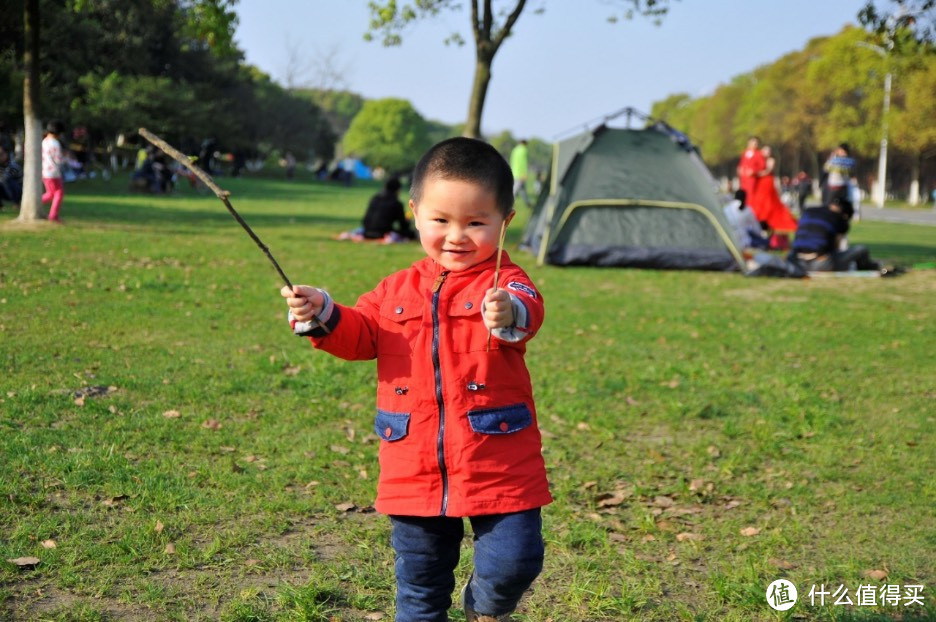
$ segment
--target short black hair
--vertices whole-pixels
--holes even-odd
[[[386,181],[384,185],[385,190],[390,193],[395,193],[399,191],[402,185],[399,177],[393,176]]]
[[[417,205],[420,201],[423,184],[427,178],[436,177],[447,180],[464,181],[482,186],[494,195],[498,209],[505,216],[512,211],[514,202],[513,191],[513,177],[510,167],[502,155],[491,145],[479,140],[462,137],[456,137],[439,142],[428,150],[419,161],[414,169],[410,193],[412,201]]]
[[[734,195],[734,198],[739,201],[740,201],[741,205],[740,205],[739,209],[743,209],[746,203],[747,196],[747,192],[743,189],[737,189]]]

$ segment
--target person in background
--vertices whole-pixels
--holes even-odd
[[[518,143],[512,150],[510,156],[510,166],[514,178],[513,191],[515,201],[517,196],[522,193],[524,202],[528,207],[532,205],[526,188],[528,173],[528,147],[526,139],[521,139]]]
[[[804,210],[806,201],[812,192],[812,181],[808,174],[801,169],[794,179],[794,186],[797,196],[797,203],[800,215]]]
[[[756,186],[762,172],[766,166],[765,160],[760,148],[761,144],[760,140],[757,136],[752,136],[748,139],[746,148],[741,157],[737,166],[737,173],[739,180],[740,189],[744,190],[749,201],[754,201]]]
[[[403,205],[398,196],[401,188],[401,183],[398,177],[392,177],[386,181],[382,190],[371,198],[362,223],[363,235],[364,239],[381,239],[390,237],[389,241],[396,242],[414,239],[415,233],[406,217]]]
[[[51,202],[48,220],[52,222],[60,223],[59,213],[64,197],[64,187],[62,167],[63,163],[63,152],[59,138],[63,129],[61,123],[57,121],[51,121],[47,126],[46,132],[41,145],[42,179],[45,191],[41,198],[42,203]]]
[[[828,206],[807,208],[800,219],[788,260],[797,264],[807,271],[827,272],[831,271],[864,270],[880,270],[881,266],[878,262],[871,260],[868,248],[862,245],[855,245],[841,251],[853,212],[853,206],[843,191],[832,195]]]
[[[826,177],[823,195],[823,203],[828,205],[837,193],[846,192],[847,198],[847,191],[855,166],[855,161],[850,156],[850,149],[848,143],[841,143],[830,155],[823,168],[827,175]]]
[[[4,200],[18,206],[21,201],[22,195],[23,176],[22,170],[13,157],[12,152],[7,150],[6,146],[0,140],[0,210]]]
[[[742,248],[752,248],[767,249],[769,244],[769,238],[764,235],[764,225],[758,221],[746,200],[746,192],[739,188],[735,193],[734,200],[724,207],[724,213],[734,232],[736,237]]]

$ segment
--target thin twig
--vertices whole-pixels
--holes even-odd
[[[233,207],[229,200],[230,192],[220,188],[208,174],[195,164],[191,159],[145,128],[139,128],[139,134],[162,151],[187,168],[212,191],[222,201],[229,212],[261,249],[272,264],[289,289],[293,291],[293,285],[267,247],[253,231],[246,222]],[[313,321],[327,333],[331,332],[318,317],[313,315]]]
[[[494,276],[493,289],[496,291],[498,287],[499,275],[505,237],[507,223],[506,218],[502,223],[499,238]],[[489,328],[486,351],[490,351],[492,335],[492,329]]]

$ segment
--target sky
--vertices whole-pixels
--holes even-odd
[[[508,130],[516,137],[535,137],[550,141],[628,106],[648,114],[653,103],[678,92],[702,97],[732,78],[801,48],[812,38],[837,33],[847,24],[853,24],[865,0],[671,0],[671,10],[658,27],[644,17],[610,24],[606,18],[626,3],[622,0],[532,0],[494,59],[491,82],[482,118],[482,131],[488,135]],[[250,62],[284,85],[292,65],[295,85],[334,86],[321,67],[340,70],[342,87],[372,99],[391,97],[408,99],[423,117],[451,124],[464,122],[475,65],[468,10],[447,12],[413,25],[404,33],[402,46],[390,48],[363,39],[369,20],[366,0],[239,0],[236,40]],[[456,31],[468,42],[463,46],[445,46],[444,39]],[[536,14],[528,7],[545,6],[543,13]]]

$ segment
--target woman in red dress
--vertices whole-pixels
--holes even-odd
[[[765,167],[762,171],[758,172],[753,195],[749,202],[760,222],[766,221],[769,228],[775,232],[794,232],[797,226],[797,222],[787,207],[781,200],[776,188],[774,174],[776,160],[772,157],[770,146],[763,146],[761,150],[765,163]]]

